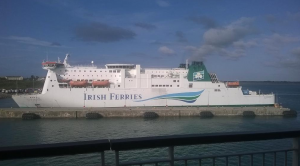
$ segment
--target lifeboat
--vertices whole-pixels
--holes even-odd
[[[239,86],[239,82],[237,81],[235,82],[227,82],[227,86]]]
[[[71,81],[69,82],[70,86],[84,87],[86,86],[88,82],[84,80],[85,81]]]
[[[105,80],[101,81],[93,81],[92,84],[94,86],[108,86],[109,85],[109,81],[108,80]]]

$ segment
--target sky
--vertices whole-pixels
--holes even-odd
[[[118,63],[141,64],[142,68],[175,68],[186,61],[203,61],[209,72],[216,73],[220,80],[261,81],[300,81],[300,0],[290,0],[281,1],[273,0],[255,0],[247,1],[233,0],[229,1],[219,0],[190,0],[186,1],[178,0],[93,0],[86,1],[82,0],[0,0],[0,76],[22,76],[27,77],[34,75],[42,77],[46,76],[46,71],[42,69],[41,63],[47,60],[52,61],[63,60],[67,52],[71,55],[69,61],[71,65],[88,65],[93,61],[99,68],[108,63]]]

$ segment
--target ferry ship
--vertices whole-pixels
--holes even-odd
[[[184,64],[180,64],[178,68],[143,68],[137,64],[106,64],[104,68],[98,68],[93,65],[93,60],[91,66],[71,66],[68,62],[69,55],[67,54],[63,62],[51,62],[47,61],[42,63],[42,68],[48,71],[45,80],[44,86],[41,94],[21,95],[13,95],[12,97],[19,107],[145,107],[191,106],[207,107],[212,106],[271,106],[275,104],[275,94],[259,94],[255,91],[243,90],[238,82],[223,82],[219,81],[216,74],[208,72],[203,62],[192,61],[190,65],[188,61]]]

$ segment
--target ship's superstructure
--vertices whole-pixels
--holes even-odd
[[[252,91],[243,91],[238,82],[220,82],[216,74],[208,72],[203,62],[195,62],[182,64],[177,68],[164,69],[156,68],[143,68],[139,65],[131,64],[106,64],[104,68],[98,68],[92,64],[91,66],[72,66],[68,64],[68,53],[63,62],[42,62],[42,68],[48,71],[43,89],[41,94],[25,95],[14,95],[13,98],[20,107],[121,107],[161,106],[248,106],[259,105],[263,106],[270,105],[274,105],[275,98],[274,94],[258,94]]]

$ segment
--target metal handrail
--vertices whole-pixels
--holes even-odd
[[[298,128],[297,130],[293,130],[271,131],[261,131],[239,132],[216,133],[200,134],[176,135],[167,136],[147,137],[134,138],[120,139],[114,139],[110,140],[112,150],[117,150],[119,151],[139,149],[155,148],[162,147],[179,146],[190,145],[205,144],[224,143],[235,142],[254,141],[263,140],[280,139],[289,138],[300,137],[300,131]]]
[[[4,147],[0,147],[0,161],[3,160],[17,159],[28,158],[47,157],[58,156],[69,155],[82,154],[98,152],[102,152],[106,150],[110,150],[110,145],[109,140],[105,139],[106,140],[88,141],[62,143],[47,144],[33,145],[18,146]]]
[[[298,165],[300,162],[299,150],[300,140],[300,129],[295,130],[267,131],[234,132],[220,133],[197,134],[177,135],[150,137],[115,139],[108,139],[92,141],[87,141],[63,143],[46,144],[6,147],[0,147],[0,161],[3,160],[30,158],[45,157],[69,155],[92,153],[101,152],[101,161],[102,165],[105,165],[105,159],[104,152],[110,150],[116,151],[115,152],[116,165],[126,165],[136,163],[141,165],[145,163],[150,163],[169,162],[171,166],[173,166],[175,161],[183,160],[187,163],[187,160],[198,159],[201,163],[201,159],[208,158],[213,158],[235,156],[239,156],[247,155],[273,153],[284,151],[286,156],[286,151],[293,151],[293,165]],[[267,151],[232,154],[209,156],[200,156],[177,158],[174,155],[174,147],[177,146],[205,144],[224,143],[235,142],[256,141],[263,140],[284,139],[285,138],[293,138],[293,147],[288,149]],[[119,158],[119,151],[133,150],[138,149],[158,148],[160,147],[168,147],[169,151],[169,157],[166,159],[160,159],[149,161],[147,161],[120,163]]]

